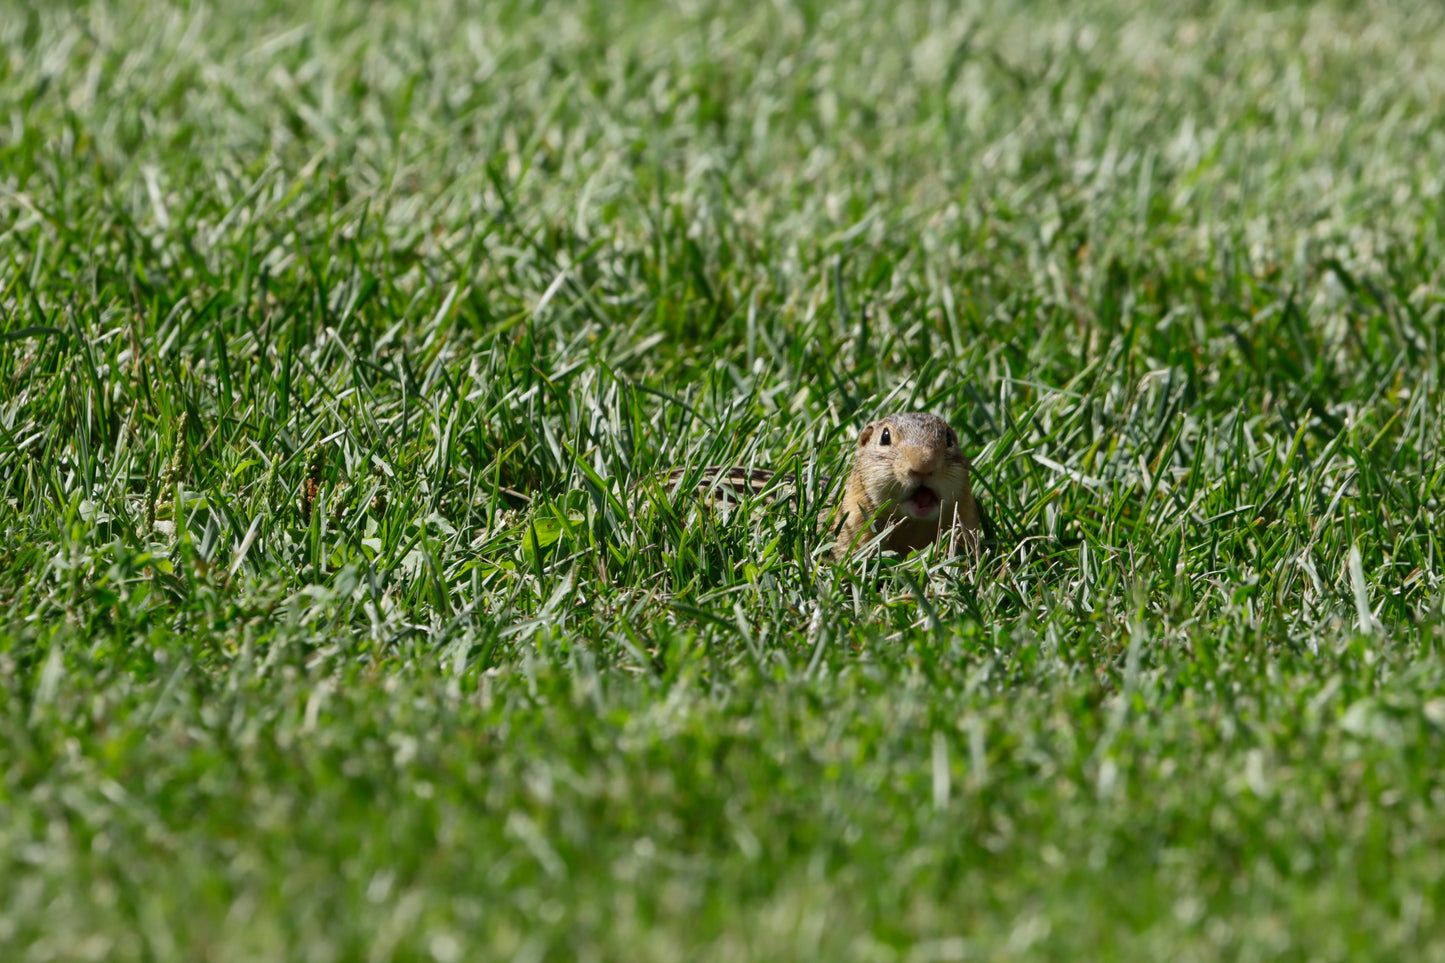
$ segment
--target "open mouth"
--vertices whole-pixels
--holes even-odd
[[[941,504],[941,500],[938,494],[925,485],[913,490],[903,499],[898,503],[900,508],[909,515],[918,518],[929,518],[936,514]]]

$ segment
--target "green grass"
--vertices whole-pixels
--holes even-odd
[[[723,3],[95,3],[0,5],[0,950],[5,960],[1272,960],[1445,959],[1445,626],[1441,360],[1445,291],[1445,15],[1433,4],[1147,4]],[[830,564],[813,520],[863,421],[901,407],[948,416],[972,453],[992,543],[981,565],[928,555]],[[799,511],[749,504],[725,519],[636,483],[671,466],[724,462],[804,471]]]

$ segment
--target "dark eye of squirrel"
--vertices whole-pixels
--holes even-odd
[[[884,427],[881,432],[879,439],[880,446],[887,446],[891,444],[891,435],[889,427]]]
[[[949,429],[946,435],[946,442],[949,448],[957,447],[957,439],[956,435],[952,429]]]

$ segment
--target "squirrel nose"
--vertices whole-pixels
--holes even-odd
[[[933,474],[938,466],[938,458],[931,458],[926,460],[918,462],[910,466],[908,472],[910,477],[914,479],[923,479]]]

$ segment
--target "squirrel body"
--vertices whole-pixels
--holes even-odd
[[[971,490],[971,463],[959,448],[957,435],[943,418],[916,412],[891,415],[867,424],[859,433],[852,464],[839,504],[819,518],[829,531],[837,530],[832,559],[840,562],[852,551],[870,545],[879,534],[881,548],[904,555],[944,539],[955,553],[966,547],[976,554],[980,549],[981,518]],[[714,466],[702,470],[697,491],[710,500],[735,501],[740,494],[763,494],[796,482],[791,473],[778,474],[768,470]],[[669,487],[674,489],[687,477],[688,469],[676,469],[669,475]]]

